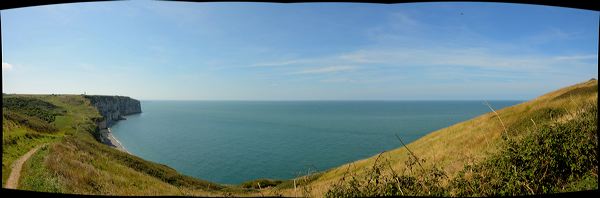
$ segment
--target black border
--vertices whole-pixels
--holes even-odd
[[[508,3],[530,4],[552,6],[572,8],[591,10],[600,11],[600,1],[594,0],[499,0],[495,1],[483,0],[476,1],[472,0],[455,1],[447,0],[409,0],[383,1],[379,0],[369,1],[352,0],[348,1],[338,1],[341,2],[366,3],[376,3],[383,4],[404,3],[431,2],[485,2]],[[52,0],[48,1],[40,0],[3,0],[1,9],[9,9],[36,6],[67,3],[94,2],[109,1],[111,0]],[[283,0],[275,1],[250,1],[238,0],[230,2],[261,2],[284,3],[300,3],[323,2],[339,2],[337,1],[287,1]],[[206,1],[184,0],[159,0],[162,1],[171,1],[194,2],[226,2],[224,1]]]
[[[96,195],[88,195],[66,194],[41,192],[22,190],[18,190],[2,188],[1,194],[5,197],[5,195],[12,195],[8,197],[39,197],[43,198],[70,197],[78,198],[82,197],[89,198],[103,198],[126,197],[138,197],[142,198],[153,197],[171,197],[175,198],[188,197],[193,197],[191,196],[118,196]],[[538,195],[522,196],[516,196],[519,197],[598,197],[599,194],[600,196],[600,192],[597,188],[596,190],[581,191],[575,192],[571,192],[551,194]],[[512,197],[511,195],[506,197]]]
[[[341,1],[339,2],[366,3],[376,3],[383,4],[406,3],[429,2],[484,2],[507,3],[529,4],[561,7],[600,11],[600,1],[594,0],[581,1],[579,0],[562,1],[558,0],[515,0],[493,1],[474,1],[470,0],[462,1],[452,1],[444,0],[440,1],[430,0],[407,0],[403,1]],[[50,1],[38,0],[13,0],[9,1],[2,1],[1,10],[10,9],[57,4],[70,3],[95,2],[105,2],[111,0],[54,0]],[[23,197],[99,197],[97,198],[106,197],[122,197],[120,196],[86,195],[67,194],[40,192],[21,190],[7,189],[3,187],[1,191],[0,191],[2,195],[13,195],[9,197],[14,197],[18,196]],[[522,197],[589,197],[598,197],[600,192],[597,188],[596,190],[550,194],[531,196],[519,196]],[[235,2],[261,2],[284,3],[300,3],[323,2],[338,2],[336,1],[232,1]],[[170,1],[185,2],[224,2],[222,1],[204,1],[182,0],[172,0]],[[186,196],[126,196],[129,197],[188,197]]]

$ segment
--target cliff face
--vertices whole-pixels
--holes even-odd
[[[101,142],[111,145],[108,135],[109,131],[106,129],[113,125],[116,121],[126,119],[122,116],[124,116],[132,114],[141,113],[141,106],[139,101],[125,96],[105,96],[87,95],[85,96],[98,111],[104,119],[97,121],[98,131],[99,133],[95,135],[97,139]]]
[[[100,128],[107,128],[111,126],[118,120],[122,120],[125,118],[123,116],[137,113],[141,113],[141,106],[139,101],[129,97],[121,96],[86,96],[92,104],[97,109],[104,119],[104,123],[100,123]]]

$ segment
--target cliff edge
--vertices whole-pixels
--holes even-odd
[[[94,135],[97,140],[101,142],[109,145],[114,146],[108,136],[109,130],[106,130],[119,120],[125,120],[124,116],[134,114],[141,113],[141,106],[140,101],[124,96],[109,96],[89,95],[85,95],[85,98],[89,100],[92,106],[96,108],[102,117],[100,120],[95,120],[97,124],[97,133]]]

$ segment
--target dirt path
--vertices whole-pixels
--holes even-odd
[[[22,168],[23,164],[41,147],[46,145],[47,144],[44,144],[37,146],[29,151],[18,159],[18,160],[14,161],[12,165],[11,166],[11,172],[6,182],[5,188],[12,189],[17,189]]]

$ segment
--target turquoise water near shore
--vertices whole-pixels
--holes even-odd
[[[143,113],[129,116],[112,127],[112,133],[129,152],[145,159],[167,165],[186,175],[221,183],[238,184],[244,181],[260,178],[289,179],[305,173],[310,170],[325,170],[346,163],[372,156],[383,151],[401,146],[393,134],[398,134],[406,142],[411,142],[431,132],[491,111],[482,101],[141,101]],[[519,103],[521,101],[489,101],[496,110]]]

